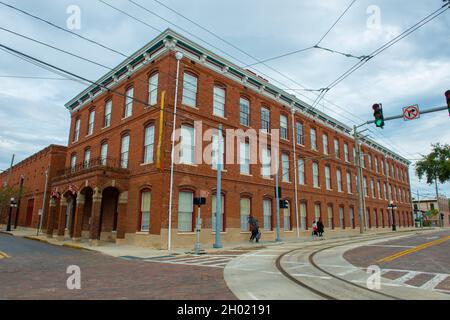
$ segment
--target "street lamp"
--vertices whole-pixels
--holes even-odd
[[[398,207],[392,202],[394,201],[391,201],[388,207],[388,209],[391,209],[392,215],[392,231],[396,231],[395,213],[395,211],[394,210]]]
[[[10,201],[10,206],[8,220],[7,227],[7,231],[11,231],[11,226],[12,214],[12,210],[13,208],[17,208],[17,202],[15,198],[11,198]]]

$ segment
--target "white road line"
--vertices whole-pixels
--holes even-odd
[[[418,272],[408,272],[408,273],[394,280],[393,279],[393,283],[399,284],[403,284],[408,281],[412,279],[418,275],[420,273]]]
[[[291,274],[291,276],[298,277],[303,277],[316,278],[329,280],[333,278],[326,276],[320,276],[308,274]]]
[[[420,287],[421,289],[432,290],[448,277],[448,275],[446,274],[437,274],[436,276],[421,286]]]
[[[338,274],[336,275],[341,276],[345,276],[349,274],[353,273],[357,271],[364,271],[358,268],[350,268],[350,269],[345,271]]]
[[[204,257],[184,258],[178,259],[166,260],[162,261],[164,262],[169,261],[180,262],[184,262],[189,263],[189,261],[203,261],[214,260],[218,258],[216,257],[208,257],[204,256]]]
[[[247,292],[248,296],[251,296],[249,297],[253,300],[258,300],[258,298],[250,292]]]
[[[394,245],[379,245],[373,244],[375,245],[366,245],[364,246],[371,247],[379,247],[396,248],[414,248],[414,246],[410,246]]]

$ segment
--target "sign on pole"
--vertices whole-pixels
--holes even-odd
[[[419,119],[420,117],[420,113],[419,106],[417,105],[413,105],[411,106],[410,106],[403,108],[403,116],[405,121],[409,121]]]

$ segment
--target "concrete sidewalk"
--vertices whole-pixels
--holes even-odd
[[[193,254],[193,243],[191,247],[174,249],[169,252],[168,250],[161,250],[131,245],[119,245],[109,242],[100,242],[98,246],[91,246],[88,240],[83,240],[80,242],[75,242],[69,239],[62,241],[53,238],[49,238],[42,231],[38,237],[36,229],[22,228],[9,232],[3,231],[7,228],[0,226],[0,233],[4,233],[19,237],[21,237],[54,245],[64,246],[76,249],[86,250],[99,252],[103,254],[115,257],[128,256],[128,257],[145,258],[159,257],[173,255]],[[231,243],[223,244],[223,248],[218,249],[210,247],[204,247],[204,253],[209,254],[222,254],[235,251],[239,252],[257,250],[273,246],[277,246],[289,243],[302,243],[316,241],[321,241],[310,237],[302,237],[298,239],[288,240],[279,242],[271,241],[261,242],[257,244],[248,242],[240,243]],[[352,238],[369,236],[375,234],[389,234],[393,233],[389,228],[370,230],[363,235],[356,233],[349,234],[328,232],[326,238],[327,239]],[[423,229],[410,228],[406,228],[396,232],[401,234],[402,232],[415,230],[419,231]],[[424,228],[427,230],[433,230],[436,228]]]

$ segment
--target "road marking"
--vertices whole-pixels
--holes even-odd
[[[390,256],[384,258],[377,261],[377,263],[389,262],[395,260],[399,258],[419,251],[430,247],[436,245],[440,244],[448,240],[450,240],[450,236],[448,236],[443,238],[439,239],[420,245],[410,249],[399,252]]]
[[[352,268],[350,269],[345,271],[338,274],[338,276],[344,276],[348,275],[357,271],[362,271],[361,269],[357,268]]]
[[[291,276],[297,277],[301,277],[316,278],[328,280],[330,280],[333,278],[326,276],[321,276],[306,274],[291,274]]]
[[[436,286],[437,286],[449,276],[445,274],[437,274],[436,276],[421,286],[420,287],[421,289],[434,290]]]
[[[414,248],[414,246],[410,246],[394,245],[367,245],[365,246],[372,247],[383,247],[392,248],[390,247],[395,248]]]
[[[252,300],[258,300],[258,298],[250,292],[247,292],[247,293],[250,297]]]
[[[393,283],[400,284],[402,284],[412,279],[418,275],[419,273],[420,272],[416,272],[412,271],[414,272],[409,272],[406,274],[394,280],[393,279]]]

